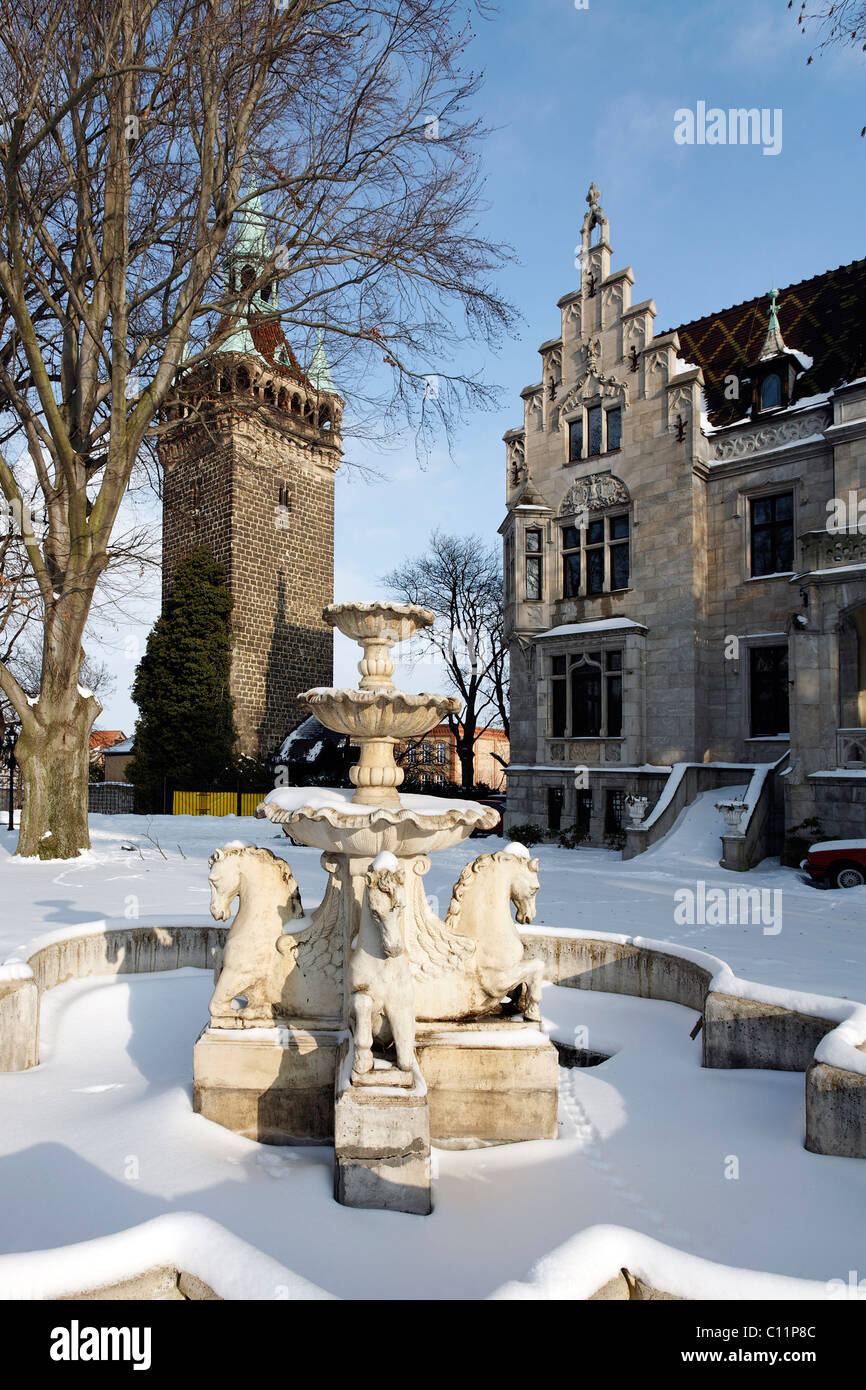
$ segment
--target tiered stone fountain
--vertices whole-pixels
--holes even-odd
[[[425,1213],[431,1209],[429,1143],[457,1147],[556,1136],[557,1062],[555,1050],[538,1027],[542,964],[527,954],[510,910],[514,902],[519,923],[533,920],[538,864],[520,844],[481,856],[462,870],[444,921],[433,914],[423,887],[431,852],[458,844],[477,827],[492,828],[497,812],[470,801],[398,794],[404,773],[393,758],[396,739],[422,736],[460,705],[450,696],[402,693],[394,688],[391,648],[434,620],[432,612],[413,605],[372,603],[330,606],[323,616],[363,647],[360,689],[314,689],[299,698],[326,727],[350,736],[360,747],[360,760],[349,774],[356,791],[278,787],[256,810],[296,840],[319,849],[328,879],[324,899],[307,918],[290,868],[268,851],[230,844],[213,854],[210,874],[212,914],[227,921],[235,896],[241,900],[218,969],[209,1025],[195,1047],[195,1107],[203,1116],[268,1144],[335,1143],[335,1196],[346,1204]]]

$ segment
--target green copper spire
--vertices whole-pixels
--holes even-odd
[[[250,180],[247,200],[238,215],[238,230],[231,252],[232,257],[237,261],[264,262],[271,258],[273,250],[267,230],[267,223],[262,206],[255,177]]]
[[[306,373],[312,385],[319,391],[337,395],[337,390],[332,378],[328,361],[323,342],[323,334],[321,328],[317,332],[316,346],[309,366]]]

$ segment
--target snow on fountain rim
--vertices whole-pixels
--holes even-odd
[[[294,817],[306,812],[312,818],[347,828],[360,827],[374,820],[397,824],[410,820],[421,828],[436,828],[455,823],[458,819],[471,823],[489,823],[498,812],[475,801],[414,794],[401,795],[401,805],[353,803],[353,790],[307,787],[282,787],[273,789],[264,799],[263,805],[271,805]]]
[[[383,614],[389,613],[401,616],[426,616],[429,620],[428,626],[435,621],[435,614],[423,605],[386,600],[374,600],[372,601],[357,601],[329,604],[324,611],[325,620],[331,622],[336,615],[347,612],[352,615]]]
[[[319,702],[324,698],[333,699],[340,696],[346,703],[368,705],[379,703],[395,706],[401,706],[413,709],[425,707],[432,704],[457,712],[461,707],[461,702],[458,697],[428,692],[412,694],[397,690],[352,689],[329,687],[313,687],[304,692],[299,698],[311,704]]]

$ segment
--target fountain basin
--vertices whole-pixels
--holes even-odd
[[[351,690],[322,687],[310,689],[297,698],[307,705],[324,726],[336,732],[356,738],[387,738],[396,739],[416,737],[436,726],[449,713],[458,713],[462,703],[455,697],[425,693],[407,694],[397,691]]]
[[[256,816],[280,824],[293,839],[320,850],[370,858],[386,850],[400,857],[425,854],[459,844],[477,828],[493,829],[498,819],[497,810],[472,801],[417,795],[399,797],[399,805],[358,805],[347,790],[309,787],[276,788],[256,809]]]
[[[434,621],[434,613],[420,605],[384,602],[333,604],[324,609],[323,617],[326,622],[336,627],[346,636],[363,644],[371,640],[383,645],[391,646],[409,639],[419,628],[431,625]]]

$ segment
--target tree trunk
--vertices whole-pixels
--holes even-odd
[[[474,741],[470,741],[467,746],[464,740],[459,740],[458,745],[458,754],[461,765],[462,790],[470,792],[475,782],[474,751]]]
[[[88,824],[89,746],[91,728],[99,709],[99,703],[93,697],[85,698],[76,693],[72,699],[50,705],[41,698],[34,708],[36,728],[21,732],[16,750],[22,793],[21,821],[17,852],[20,857],[37,857],[43,860],[74,858],[90,847]]]

